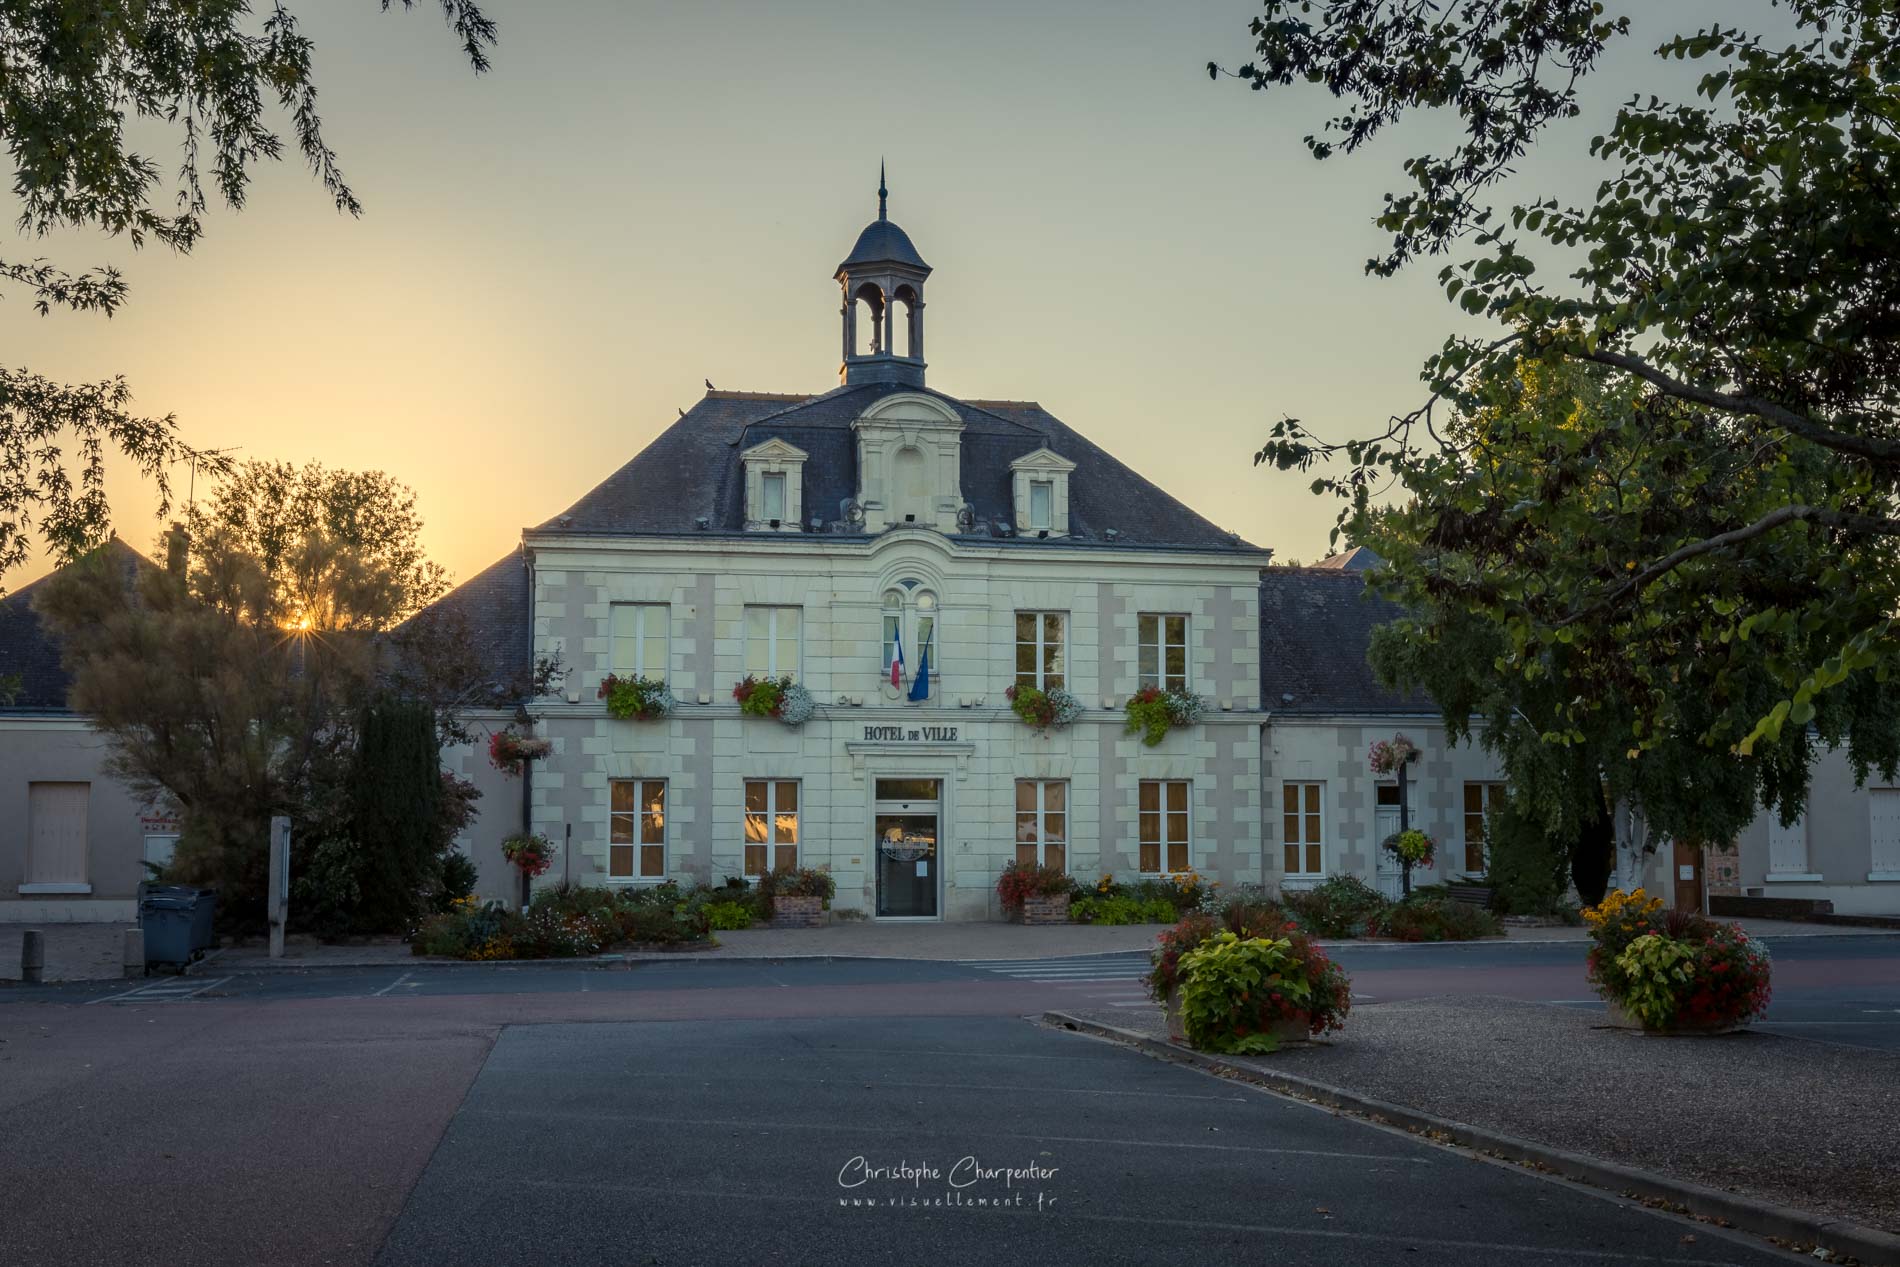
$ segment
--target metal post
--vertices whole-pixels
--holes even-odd
[[[23,935],[22,956],[22,981],[27,984],[37,984],[43,982],[44,970],[44,933],[39,930],[25,930]]]
[[[1410,762],[1410,758],[1398,762],[1397,781],[1399,801],[1400,831],[1401,835],[1409,829],[1408,767]],[[1401,856],[1402,894],[1408,897],[1411,891],[1411,863]]]
[[[269,958],[283,958],[289,886],[290,819],[285,816],[275,816],[270,819],[270,847],[268,865],[267,917],[269,932]]]

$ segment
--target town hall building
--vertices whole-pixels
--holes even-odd
[[[711,391],[633,459],[568,509],[524,533],[521,551],[446,600],[478,628],[520,622],[524,638],[498,652],[558,661],[565,675],[552,694],[530,702],[534,735],[553,747],[525,773],[528,824],[564,849],[543,882],[636,884],[688,877],[711,883],[787,865],[827,868],[838,885],[834,906],[888,919],[993,919],[997,875],[1011,859],[1037,860],[1088,878],[1198,873],[1223,880],[1262,880],[1258,585],[1270,554],[1205,520],[1034,403],[955,398],[929,386],[925,353],[928,263],[888,213],[882,187],[878,213],[840,264],[842,361],[837,388],[817,395]],[[1147,686],[1199,696],[1200,716],[1151,746],[1126,728],[1125,703]],[[794,680],[816,705],[801,723],[743,713],[733,691],[745,678]],[[664,682],[672,702],[664,717],[618,720],[600,695],[607,677]],[[1011,687],[1067,691],[1081,707],[1071,719],[1038,730],[1010,708]],[[483,835],[516,830],[480,747],[458,759],[485,787]],[[506,871],[493,853],[477,860],[500,897]]]

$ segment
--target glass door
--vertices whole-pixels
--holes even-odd
[[[935,918],[938,914],[938,856],[940,782],[929,779],[880,779],[876,781],[874,815],[874,848],[876,852],[877,916],[885,918]]]

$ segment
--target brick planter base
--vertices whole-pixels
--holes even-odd
[[[1070,898],[1068,892],[1051,896],[1026,898],[1017,920],[1026,925],[1059,925],[1068,923]]]
[[[827,921],[822,897],[774,896],[773,901],[773,916],[770,922],[773,928],[813,928],[821,926]]]

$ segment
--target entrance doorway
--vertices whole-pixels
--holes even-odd
[[[1699,844],[1676,839],[1674,843],[1675,880],[1674,889],[1674,909],[1681,911],[1701,912],[1704,906],[1703,850]]]
[[[1388,783],[1383,782],[1376,785],[1375,827],[1372,845],[1376,862],[1376,877],[1378,890],[1390,900],[1397,901],[1402,895],[1403,887],[1402,868],[1397,856],[1382,847],[1384,840],[1400,831],[1399,789],[1396,782]]]
[[[875,785],[873,848],[876,854],[876,914],[882,919],[935,919],[939,915],[938,880],[941,780],[914,778],[876,779]]]

